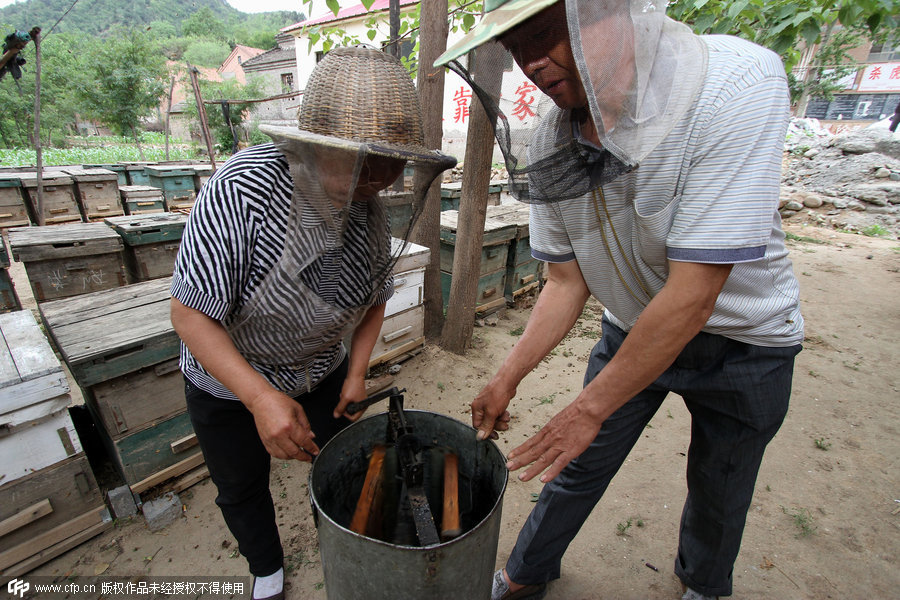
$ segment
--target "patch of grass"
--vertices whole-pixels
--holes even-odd
[[[829,242],[810,237],[804,236],[799,236],[790,232],[786,232],[786,240],[791,241],[822,245],[829,245]]]
[[[809,511],[804,508],[797,508],[787,509],[786,507],[782,507],[784,514],[790,516],[795,525],[798,529],[797,537],[807,537],[813,534],[817,529],[813,524],[813,519]]]
[[[891,232],[881,225],[876,223],[860,231],[862,235],[870,237],[889,237]]]
[[[626,536],[628,530],[632,527],[633,519],[629,518],[624,522],[619,522],[616,527],[617,531],[617,535],[622,536]]]
[[[555,398],[556,394],[557,393],[553,393],[551,394],[543,397],[539,399],[538,405],[551,404],[552,404]]]
[[[816,447],[821,450],[825,451],[829,450],[832,444],[826,440],[823,436],[822,438],[818,438],[814,439],[814,443]]]
[[[509,334],[512,336],[521,336],[524,332],[524,326],[521,326],[517,328],[510,331]]]
[[[437,385],[437,387],[442,393],[445,389],[445,384],[442,382],[438,382]]]

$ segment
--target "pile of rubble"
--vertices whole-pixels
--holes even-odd
[[[814,119],[796,119],[791,122],[786,138],[780,209],[783,219],[873,235],[900,238],[900,133],[891,133],[887,128],[887,120],[848,133],[833,135]]]

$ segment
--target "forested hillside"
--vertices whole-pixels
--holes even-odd
[[[182,35],[182,23],[199,11],[208,11],[234,39],[249,31],[269,30],[274,40],[274,32],[285,26],[303,19],[302,13],[285,11],[250,14],[242,13],[221,0],[79,0],[73,4],[73,0],[28,0],[0,8],[0,24],[6,24],[26,31],[36,26],[41,27],[45,34],[64,16],[53,32],[75,32],[95,36],[103,36],[119,26],[157,27],[163,24],[171,26],[175,35]],[[247,43],[238,39],[237,43]]]

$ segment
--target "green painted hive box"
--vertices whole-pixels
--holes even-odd
[[[149,213],[159,213],[165,211],[165,199],[162,190],[148,185],[137,185],[133,186],[120,186],[119,191],[122,203],[127,215],[135,215]]]
[[[134,283],[172,275],[183,232],[188,216],[180,213],[151,213],[149,214],[125,216],[108,218],[104,221],[120,235],[125,245],[125,261],[130,281]]]
[[[145,168],[150,186],[162,189],[165,200],[168,211],[190,209],[196,197],[194,178],[195,170],[188,165],[150,165]]]
[[[506,267],[510,240],[515,236],[516,226],[489,218],[485,220],[478,277],[476,304],[476,312],[486,314],[505,305]],[[440,251],[441,281],[445,309],[448,304],[450,287],[453,275],[453,264],[457,242],[459,212],[452,210],[441,212]]]
[[[531,256],[529,219],[530,215],[530,205],[518,202],[514,202],[487,208],[488,217],[502,222],[511,224],[516,227],[516,234],[510,241],[507,263],[507,278],[505,288],[505,295],[508,301],[512,302],[521,295],[539,288],[542,281],[544,263]]]
[[[120,162],[119,164],[123,166],[125,170],[127,182],[128,185],[150,185],[149,176],[145,171],[145,167],[154,163],[143,161],[136,161],[134,162]]]
[[[457,180],[457,182],[441,183],[441,210],[459,210],[462,182]],[[489,184],[488,191],[487,206],[499,204],[502,187],[502,182],[492,181]]]
[[[178,357],[180,350],[179,339],[170,323],[169,312],[171,278],[162,278],[105,291],[40,304],[39,308],[48,331],[79,386],[85,388]]]
[[[126,168],[124,164],[104,163],[100,164],[83,164],[81,165],[83,169],[105,169],[114,172],[117,178],[117,186],[123,186],[128,185],[128,180],[126,172]]]

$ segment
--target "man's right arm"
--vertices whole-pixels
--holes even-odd
[[[478,438],[496,437],[495,431],[503,431],[508,429],[509,414],[507,408],[521,380],[537,366],[539,362],[553,350],[571,329],[579,317],[590,294],[577,262],[548,263],[548,277],[529,318],[525,331],[492,379],[471,403],[473,426],[479,429]]]

